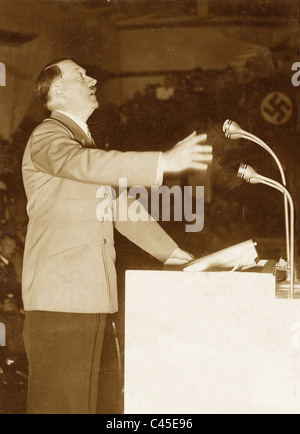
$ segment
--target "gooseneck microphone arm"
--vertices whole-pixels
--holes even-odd
[[[241,129],[239,125],[235,122],[231,120],[226,120],[223,126],[223,131],[225,134],[226,138],[232,139],[234,140],[243,138],[251,141],[257,144],[267,151],[271,155],[275,161],[277,165],[281,175],[283,187],[287,186],[285,174],[281,163],[279,159],[272,149],[264,142],[260,139],[254,135]],[[289,224],[288,199],[284,193],[284,199],[285,221],[286,243],[286,247],[287,261],[290,261],[290,246],[289,235],[290,231]]]
[[[291,298],[294,298],[294,278],[295,280],[294,269],[295,254],[294,243],[295,239],[294,230],[294,225],[295,217],[294,204],[291,195],[284,185],[282,185],[276,181],[258,174],[250,166],[243,164],[241,164],[238,174],[238,178],[239,177],[252,184],[262,183],[279,191],[283,193],[287,199],[290,207],[290,232],[289,236],[290,242],[290,249],[289,253],[290,261],[290,284]]]

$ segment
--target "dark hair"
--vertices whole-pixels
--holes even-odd
[[[45,66],[39,75],[36,81],[35,86],[35,91],[37,96],[44,105],[47,106],[49,99],[49,92],[52,85],[55,80],[62,77],[62,72],[58,64],[66,60],[70,60],[77,64],[77,61],[71,58],[63,58],[54,61]]]

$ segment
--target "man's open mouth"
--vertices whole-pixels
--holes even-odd
[[[97,91],[97,88],[94,88],[90,94],[91,96],[95,96]]]

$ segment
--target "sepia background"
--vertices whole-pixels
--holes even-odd
[[[161,222],[164,228],[182,248],[199,257],[251,238],[257,241],[260,258],[279,259],[285,251],[283,202],[279,193],[262,186],[247,185],[235,177],[241,161],[250,164],[261,174],[279,180],[277,167],[265,151],[252,143],[241,140],[231,141],[223,137],[222,126],[226,119],[233,119],[243,128],[264,140],[278,155],[286,170],[289,188],[299,208],[299,194],[300,90],[292,85],[292,65],[299,60],[299,0],[0,0],[0,61],[6,65],[6,87],[0,87],[0,231],[12,233],[18,240],[14,263],[21,284],[22,254],[27,223],[26,201],[21,178],[21,164],[23,152],[32,130],[48,114],[35,98],[33,89],[35,79],[42,68],[54,59],[66,56],[74,58],[98,81],[100,106],[89,122],[93,136],[99,148],[125,150],[165,150],[195,130],[208,133],[208,143],[214,146],[214,161],[205,179],[188,172],[182,178],[164,180],[169,185],[206,185],[205,227],[201,233],[185,233],[184,222]],[[120,312],[110,318],[107,330],[100,389],[102,395],[100,413],[122,413],[123,403],[124,300],[124,274],[126,269],[159,269],[162,265],[116,233],[117,265],[119,280]],[[0,414],[24,412],[26,384],[26,364],[20,346],[8,355],[23,375],[15,375],[14,367],[8,370],[4,359],[0,360]],[[300,229],[296,221],[296,241],[298,250]]]

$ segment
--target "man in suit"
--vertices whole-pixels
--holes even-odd
[[[118,207],[118,199],[114,202],[110,187],[118,186],[120,178],[126,178],[128,187],[136,185],[153,186],[160,185],[166,172],[178,173],[188,168],[202,169],[212,157],[210,146],[198,144],[206,139],[205,135],[198,136],[194,134],[165,153],[155,152],[121,152],[96,149],[86,122],[99,104],[96,95],[96,80],[86,75],[86,71],[73,60],[63,59],[46,66],[37,79],[36,92],[43,104],[52,112],[51,117],[39,125],[31,135],[24,154],[23,165],[23,179],[28,201],[29,222],[25,246],[23,274],[23,298],[26,315],[24,334],[29,366],[28,414],[94,414],[96,410],[99,369],[105,324],[107,314],[116,312],[118,308],[113,231],[114,227],[132,241],[161,261],[171,260],[185,262],[193,259],[190,254],[181,250],[156,222],[108,221],[95,216],[99,200],[96,196],[99,186],[107,186],[107,196],[111,198],[112,206]]]

